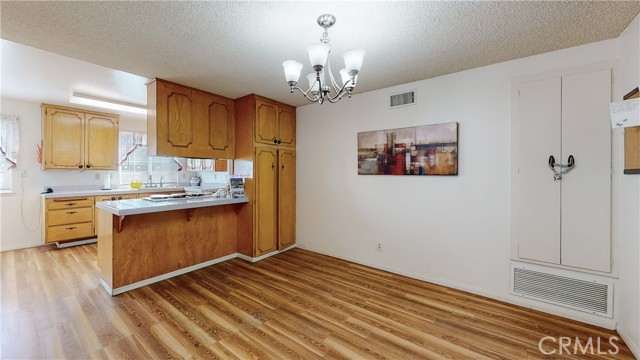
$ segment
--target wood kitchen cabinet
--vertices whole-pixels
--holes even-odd
[[[81,109],[72,108],[43,104],[43,161],[42,166],[43,170],[50,169],[112,170],[117,169],[118,161],[119,115],[86,111]]]
[[[255,100],[255,141],[258,143],[283,146],[288,147],[295,147],[295,108],[266,99],[258,96],[253,96]]]
[[[218,158],[231,159],[235,157],[234,114],[234,101],[230,99],[200,90],[158,79],[156,79],[147,84],[148,106],[147,124],[148,152],[149,156],[177,156],[191,158]]]
[[[43,220],[43,237],[46,243],[82,239],[89,238],[94,236],[94,197],[77,197],[63,198],[43,199],[43,210],[44,215]]]
[[[288,248],[295,243],[295,135],[289,135],[274,143],[273,138],[280,139],[280,134],[295,134],[295,108],[254,95],[250,95],[236,100],[236,159],[253,161],[253,178],[245,178],[245,192],[251,201],[239,210],[238,223],[238,253],[254,258]],[[287,131],[278,130],[278,127],[286,127]],[[279,119],[287,119],[281,123]]]

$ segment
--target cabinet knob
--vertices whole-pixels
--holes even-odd
[[[86,167],[87,168],[91,168],[92,165],[91,164],[87,164]]]
[[[278,140],[276,139],[273,140],[275,145],[276,144],[278,143]]]
[[[122,200],[122,196],[120,196],[116,199],[121,200]]]
[[[82,166],[84,165],[80,164],[79,163],[78,168],[82,169],[84,167]]]
[[[113,195],[111,198],[112,201],[116,199],[115,195],[114,197]]]
[[[281,139],[278,139],[278,142],[276,143],[281,144],[282,143]]]

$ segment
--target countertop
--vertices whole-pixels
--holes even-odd
[[[42,198],[57,198],[70,197],[93,196],[125,194],[136,194],[160,192],[177,192],[177,193],[185,191],[214,191],[220,188],[224,188],[225,184],[204,184],[201,186],[196,187],[190,186],[184,186],[180,185],[176,186],[150,187],[142,187],[138,189],[134,189],[129,187],[123,187],[114,189],[104,190],[97,186],[66,186],[52,187],[54,192],[42,194]]]
[[[248,203],[247,197],[233,198],[228,198],[224,197],[218,198],[214,196],[207,196],[207,197],[183,199],[172,199],[164,201],[158,201],[156,202],[143,199],[128,199],[116,201],[106,201],[97,203],[96,207],[118,216],[133,215],[187,209],[243,203]]]

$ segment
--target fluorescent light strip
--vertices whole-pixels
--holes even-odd
[[[71,97],[69,101],[71,103],[102,108],[113,110],[123,111],[140,114],[146,114],[147,112],[146,107],[142,106],[118,101],[114,100],[110,100],[88,95],[74,92]]]

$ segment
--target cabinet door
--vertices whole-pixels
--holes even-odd
[[[95,114],[87,113],[85,117],[85,168],[95,170],[115,170],[118,166],[118,152],[119,130],[118,121],[117,117],[99,114]]]
[[[560,152],[561,144],[561,79],[557,77],[548,79],[523,83],[519,85],[519,94],[517,99],[511,139],[513,148],[512,177],[511,236],[515,238],[519,258],[541,261],[556,264],[560,264],[560,201],[561,181],[554,181],[552,172],[548,166],[549,155],[553,155],[557,164],[562,161]]]
[[[278,197],[278,249],[283,249],[295,243],[296,194],[295,152],[290,150],[285,150],[281,149],[279,152],[279,158]]]
[[[275,104],[256,99],[256,109],[255,132],[255,141],[259,143],[270,144],[272,145],[277,143],[278,135],[278,108]]]
[[[45,107],[44,128],[44,137],[43,141],[44,153],[43,169],[84,169],[84,113],[69,109],[50,107]]]
[[[279,135],[278,139],[281,145],[295,147],[296,124],[295,109],[287,107],[278,107],[278,113]]]
[[[611,130],[609,118],[609,104],[611,100],[611,71],[607,69],[598,71],[562,77],[562,163],[567,163],[567,157],[574,155],[576,167],[562,177],[562,200],[561,263],[565,265],[606,272],[610,272],[611,246]]]
[[[230,159],[235,157],[234,126],[234,108],[233,101],[219,97],[211,95],[206,97],[207,125],[206,133],[208,136],[206,143],[206,148],[202,158],[219,158]]]
[[[188,150],[193,143],[194,125],[193,121],[197,108],[195,102],[195,94],[194,90],[175,84],[157,80],[157,100],[156,121],[154,131],[149,131],[149,136],[156,136],[157,146],[155,154],[150,150],[150,154],[156,156],[170,155],[177,156],[189,156]]]
[[[278,158],[276,149],[256,147],[255,153],[255,206],[254,222],[255,228],[255,256],[259,256],[275,250],[277,246],[276,238],[277,234],[277,174],[276,169]]]

